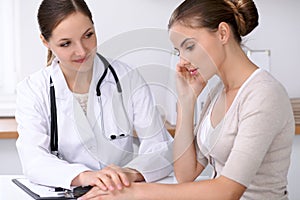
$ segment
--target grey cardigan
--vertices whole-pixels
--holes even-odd
[[[217,177],[221,175],[233,180],[247,187],[247,188],[241,199],[288,199],[287,190],[287,175],[290,162],[290,158],[293,139],[295,131],[295,123],[289,98],[283,86],[266,71],[261,70],[241,88],[238,95],[225,115],[223,120],[216,126],[214,130],[209,136],[209,145],[207,148],[202,143],[200,139],[200,128],[204,117],[208,112],[211,102],[219,93],[223,88],[223,84],[219,83],[211,92],[208,96],[206,103],[201,114],[199,123],[195,130],[197,154],[198,162],[205,166],[209,163],[214,164]]]

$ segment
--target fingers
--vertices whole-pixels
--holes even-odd
[[[116,189],[121,190],[123,189],[123,186],[129,186],[130,184],[129,178],[128,177],[123,169],[119,167],[112,165],[109,166],[100,171],[98,171],[97,176],[99,180],[96,185],[101,189],[105,191],[105,190],[109,189],[108,190],[112,191]]]
[[[102,190],[106,191],[107,190],[114,190],[114,186],[112,185],[114,185],[111,179],[107,174],[101,172],[99,173],[98,171],[97,176],[97,178],[95,184],[96,185]]]
[[[119,176],[123,184],[128,187],[129,185],[130,187],[130,182],[128,176],[124,173],[119,173]]]
[[[78,200],[99,200],[104,199],[104,195],[108,195],[109,193],[106,191],[104,191],[97,187],[93,187],[89,192],[82,196],[83,197],[78,198]]]
[[[79,175],[72,181],[73,185],[87,185],[96,186],[103,191],[106,191],[121,190],[125,187],[126,187],[130,186],[130,182],[135,181],[135,180],[132,175],[130,170],[121,168],[117,166],[113,165],[110,165],[103,169],[98,171],[87,171],[83,172]]]
[[[190,64],[187,64],[183,65],[179,63],[178,63],[176,67],[177,74],[183,78],[189,83],[193,83],[191,82],[194,81],[199,75],[199,73],[198,68]]]

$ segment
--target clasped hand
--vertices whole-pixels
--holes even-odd
[[[125,187],[129,187],[131,182],[139,181],[143,181],[143,176],[137,171],[133,169],[127,168],[122,168],[114,165],[110,165],[105,168],[101,170],[97,171],[86,171],[81,173],[72,181],[72,185],[89,185],[97,187],[104,192],[107,191],[121,190]]]

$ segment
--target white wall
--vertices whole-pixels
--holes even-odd
[[[100,45],[113,38],[121,34],[138,29],[149,28],[160,28],[166,30],[169,16],[171,12],[180,2],[180,0],[167,0],[163,1],[155,0],[124,0],[120,1],[116,0],[107,1],[101,0],[86,0],[92,12],[98,37],[98,44]],[[46,54],[46,50],[41,43],[39,39],[39,32],[36,18],[37,10],[40,1],[32,1],[30,4],[24,1],[20,1],[19,4],[20,9],[21,43],[20,47],[21,51],[21,55],[20,59],[22,64],[19,79],[21,79],[33,72],[45,66]],[[124,45],[119,44],[119,48]]]
[[[286,88],[290,97],[300,97],[300,66],[299,53],[300,37],[299,39],[300,31],[299,21],[300,15],[299,11],[300,7],[300,0],[255,0],[260,16],[259,25],[249,37],[247,37],[248,42],[246,44],[252,49],[271,49],[271,72]]]
[[[260,14],[260,25],[248,36],[246,45],[252,49],[271,49],[271,73],[282,82],[291,97],[300,97],[300,81],[299,77],[300,71],[300,61],[299,57],[300,35],[299,17],[300,1],[296,0],[255,0],[257,6]],[[86,0],[93,13],[98,36],[98,41],[100,45],[123,33],[144,28],[159,28],[166,31],[167,22],[171,12],[182,0],[166,0],[162,1],[158,0],[113,0],[109,1],[99,0]],[[25,1],[20,1],[20,32],[21,42],[20,46],[21,58],[20,56],[21,72],[19,75],[19,79],[43,67],[46,59],[46,50],[42,45],[39,39],[39,33],[36,18],[37,9],[40,1],[31,1],[30,4]],[[152,39],[150,34],[147,39]]]

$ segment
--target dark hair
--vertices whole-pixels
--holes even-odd
[[[85,15],[89,17],[92,23],[93,23],[92,15],[87,5],[84,0],[43,0],[39,7],[37,16],[38,20],[38,22],[41,33],[45,39],[45,40],[49,41],[49,39],[52,35],[53,30],[58,26],[58,24],[68,16],[76,12],[80,12]],[[54,56],[51,50],[48,50],[47,63],[47,65],[50,65],[54,57]]]
[[[178,6],[174,11],[169,21],[168,28],[170,29],[174,23],[179,23],[187,27],[194,28],[208,28],[214,31],[216,30],[221,22],[225,22],[229,24],[233,32],[234,37],[238,43],[241,43],[241,36],[244,36],[250,33],[258,24],[258,12],[256,6],[252,0],[186,0]]]

